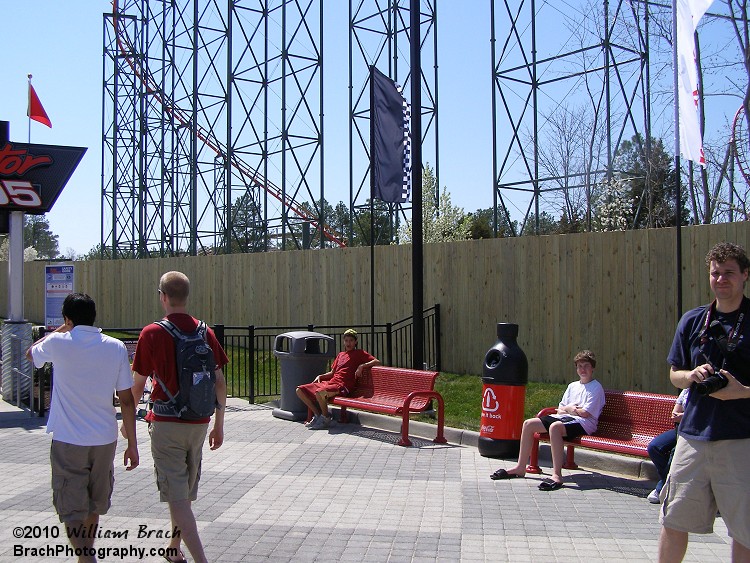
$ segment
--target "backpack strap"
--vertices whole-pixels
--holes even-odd
[[[182,332],[172,322],[167,319],[163,319],[153,323],[161,327],[170,334],[175,342],[182,336]],[[153,374],[153,378],[157,381],[161,388],[168,397],[169,399],[168,403],[176,406],[176,396],[172,394],[162,380],[155,374]]]
[[[174,339],[178,339],[179,337],[183,335],[182,331],[172,322],[166,318],[153,323],[159,326],[166,330]]]
[[[153,322],[167,331],[172,337],[175,343],[185,335],[172,321],[165,319]],[[168,389],[162,380],[157,376],[154,373],[153,376],[169,399],[168,403],[173,406],[176,405],[176,395],[173,395]],[[207,326],[204,321],[200,320],[199,319],[196,331],[207,344]],[[169,416],[165,414],[162,416]]]

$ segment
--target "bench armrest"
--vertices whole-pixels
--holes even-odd
[[[408,411],[412,401],[413,400],[418,397],[425,397],[431,399],[435,399],[442,403],[443,400],[442,396],[437,391],[427,390],[422,391],[414,391],[408,394],[403,403],[403,408]]]
[[[405,399],[403,404],[402,423],[402,436],[398,444],[402,446],[410,446],[411,442],[408,437],[409,413],[409,408],[412,400],[417,397],[424,397],[438,401],[438,420],[437,435],[434,441],[436,443],[446,443],[447,441],[444,435],[444,400],[440,392],[429,390],[424,391],[415,391],[410,393]]]
[[[554,407],[548,407],[539,411],[537,415],[538,418],[552,414],[556,414],[558,408]]]

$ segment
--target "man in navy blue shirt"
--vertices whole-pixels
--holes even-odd
[[[750,561],[750,299],[744,296],[744,287],[750,271],[750,262],[744,249],[733,243],[719,243],[706,256],[711,290],[716,298],[713,302],[687,312],[680,320],[668,358],[671,382],[678,388],[692,388],[680,426],[678,440],[669,476],[661,494],[663,502],[660,518],[662,528],[659,544],[659,562],[681,561],[686,552],[689,533],[711,533],[717,510],[721,513],[732,539],[732,561]],[[704,387],[718,376],[726,385],[719,389]]]

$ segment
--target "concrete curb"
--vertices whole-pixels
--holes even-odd
[[[646,459],[577,448],[575,459],[581,469],[606,473],[613,473],[639,479],[656,481],[658,477],[655,468],[650,460]],[[401,432],[401,418],[360,411],[348,410],[350,423],[396,433]],[[475,431],[445,427],[444,434],[449,444],[477,448],[478,446],[479,433]],[[0,422],[31,418],[31,413],[0,400]],[[436,425],[412,420],[410,424],[410,436],[433,441],[436,435]],[[541,444],[539,457],[540,463],[547,467],[552,466],[549,444]],[[246,401],[230,397],[228,404],[245,405]],[[333,407],[330,412],[338,419],[340,409]],[[268,406],[277,406],[274,401]]]
[[[595,451],[577,447],[575,457],[576,462],[582,470],[600,471],[604,473],[614,473],[634,478],[657,481],[658,477],[656,470],[652,462],[648,459]],[[348,410],[350,423],[398,433],[402,430],[400,418],[361,411]],[[444,434],[449,444],[478,448],[479,433],[474,431],[445,427]],[[436,425],[417,421],[411,421],[409,427],[411,436],[429,440],[433,440],[436,435]],[[540,463],[547,467],[551,467],[551,456],[549,444],[541,444],[539,456]],[[330,412],[338,419],[340,409],[333,407]]]

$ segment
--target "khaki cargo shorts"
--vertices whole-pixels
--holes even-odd
[[[175,422],[154,422],[150,424],[151,444],[157,487],[160,493],[160,502],[167,502],[183,500],[196,501],[201,471],[202,451],[208,428],[208,423],[194,424]]]
[[[93,446],[81,446],[53,440],[50,451],[53,498],[53,503],[61,522],[82,521],[90,514],[106,514],[110,506],[114,482],[114,459],[116,448],[116,441],[110,444]]]
[[[663,526],[679,531],[705,534],[713,532],[713,525],[718,509],[726,525],[730,536],[744,546],[750,548],[750,460],[750,439],[710,441],[692,440],[679,436],[669,474],[661,495],[663,502],[659,521]]]

